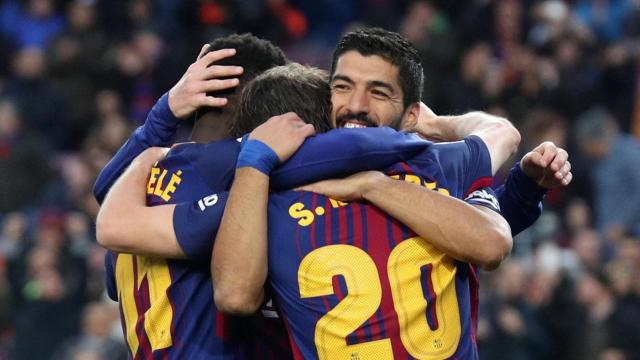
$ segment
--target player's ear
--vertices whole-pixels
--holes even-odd
[[[400,129],[402,131],[410,131],[408,132],[414,131],[417,124],[420,109],[420,105],[417,102],[410,105],[405,111],[402,121]]]

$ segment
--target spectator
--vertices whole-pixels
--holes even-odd
[[[595,188],[595,213],[597,226],[610,240],[617,241],[621,240],[625,235],[640,236],[640,170],[640,144],[635,138],[620,133],[617,125],[611,114],[605,108],[594,108],[580,116],[576,130],[576,137],[583,155],[592,161],[591,174]]]

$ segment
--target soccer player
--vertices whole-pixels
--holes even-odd
[[[142,243],[138,242],[137,244],[134,244],[138,247],[134,248],[125,248],[128,250],[134,251],[138,251],[144,253],[154,253],[154,251],[158,251],[158,249],[154,249],[150,250],[148,249],[144,249],[138,250],[141,246],[143,249],[145,245],[149,245],[157,238],[147,238],[149,241]],[[205,204],[209,204],[211,203],[213,198],[210,198],[206,201],[202,202],[203,206],[205,206]],[[167,178],[166,180],[165,178],[165,183],[170,182],[169,178]],[[156,188],[153,192],[159,191],[161,191]],[[169,229],[169,232],[172,232],[173,229]],[[141,229],[133,228],[136,230],[140,230]],[[173,256],[171,255],[164,255],[167,256]],[[158,238],[162,238],[163,237],[158,237]],[[175,244],[175,242],[171,244]],[[183,253],[180,251],[179,249],[180,253]],[[162,180],[159,181],[162,182]],[[184,254],[181,255],[184,256]],[[169,222],[164,222],[167,223]]]
[[[105,259],[107,270],[107,288],[110,297],[120,303],[123,329],[131,358],[249,358],[286,356],[288,349],[285,343],[280,353],[275,340],[273,346],[258,348],[260,344],[249,344],[237,330],[243,326],[224,317],[211,305],[212,291],[208,265],[177,259],[168,259],[149,256],[154,251],[129,253],[128,248],[120,248],[118,252],[108,252]],[[271,67],[285,63],[285,58],[281,51],[270,43],[248,35],[235,35],[219,39],[204,48],[198,60],[188,69],[183,78],[154,108],[144,126],[137,130],[101,174],[103,181],[96,184],[96,196],[101,202],[103,194],[134,157],[151,144],[170,144],[180,118],[187,118],[195,109],[187,106],[226,106],[222,109],[214,108],[200,116],[195,125],[193,139],[226,139],[236,95],[232,90],[239,83],[237,78],[221,80],[216,78],[239,76],[246,80]],[[201,177],[201,168],[210,164],[191,160],[194,152],[211,152],[222,158],[228,151],[234,159],[237,155],[233,142],[229,147],[223,142],[208,146],[193,144],[178,147],[171,158],[154,170],[154,181],[149,184],[149,205],[197,200],[205,192],[226,190],[229,181]],[[221,60],[233,55],[235,64],[244,64],[243,68],[221,65]],[[206,92],[213,92],[217,95],[226,90],[227,99],[205,96]],[[199,96],[196,100],[184,101],[192,92]],[[217,167],[222,174],[225,170],[224,164]],[[148,237],[149,244],[156,244],[153,237]],[[137,228],[131,227],[128,231],[135,232]]]
[[[258,157],[254,151],[241,152],[235,178],[214,248],[212,266],[216,305],[225,311],[250,313],[261,301],[265,270],[269,268],[269,280],[287,322],[295,358],[477,358],[474,315],[477,310],[477,279],[474,267],[466,263],[464,244],[475,244],[477,255],[489,241],[500,242],[509,230],[487,210],[471,214],[441,201],[452,200],[439,192],[415,191],[416,187],[372,174],[368,179],[358,174],[359,183],[345,200],[368,200],[396,218],[387,217],[369,203],[340,204],[331,199],[311,193],[290,192],[272,195],[269,204],[269,224],[267,228],[267,195],[269,187],[269,169],[261,165],[267,159],[286,159],[291,148],[282,145],[288,135],[281,127],[271,133],[260,126],[248,137],[263,147]],[[419,92],[409,93],[403,83],[422,78],[417,56],[410,46],[395,34],[373,29],[347,35],[337,48],[332,74],[333,119],[357,126],[368,125],[376,120],[395,119],[397,128],[417,119]],[[434,189],[459,198],[475,192],[478,180],[485,179],[510,155],[504,127],[498,125],[496,129],[470,130],[478,137],[467,137],[464,142],[431,146],[423,155],[389,170],[402,180]],[[480,204],[492,206],[498,202],[483,195]],[[467,131],[475,125],[458,119],[459,125]],[[327,191],[339,195],[341,190],[331,189]],[[379,113],[369,115],[375,105]],[[430,204],[426,211],[418,207]]]

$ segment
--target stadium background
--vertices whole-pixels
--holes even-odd
[[[533,1],[529,0],[423,1],[364,0],[248,0],[226,1],[202,0],[130,0],[110,1],[0,0],[0,359],[117,359],[125,353],[116,305],[105,298],[103,282],[103,250],[95,243],[94,220],[98,207],[90,192],[96,175],[136,126],[142,123],[152,104],[177,81],[203,44],[218,35],[248,31],[276,42],[292,60],[327,68],[333,48],[342,32],[367,23],[402,32],[420,50],[426,74],[424,101],[440,114],[459,113],[476,108],[507,116],[523,134],[520,154],[547,139],[569,150],[575,175],[570,188],[550,192],[545,201],[546,211],[534,227],[516,238],[512,256],[495,272],[482,275],[478,341],[484,359],[630,359],[640,357],[640,239],[622,231],[598,227],[603,212],[596,208],[607,182],[594,182],[600,168],[576,146],[575,125],[610,115],[619,125],[622,136],[640,133],[640,0]],[[605,192],[637,199],[640,191],[640,146],[636,144],[606,159],[630,170],[627,174],[609,174],[611,178],[626,176],[626,184]],[[640,212],[622,204],[611,211],[622,212],[640,224]]]

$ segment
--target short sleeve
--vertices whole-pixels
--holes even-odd
[[[475,190],[470,193],[465,197],[464,201],[472,205],[477,205],[485,207],[490,209],[496,212],[500,213],[500,207],[499,202],[497,196],[492,188],[489,187],[485,187],[480,189]]]
[[[213,248],[214,240],[221,222],[228,195],[227,192],[207,196],[195,202],[186,202],[177,204],[174,211],[173,220],[174,231],[179,245],[189,260],[199,264],[205,264],[210,262]]]

